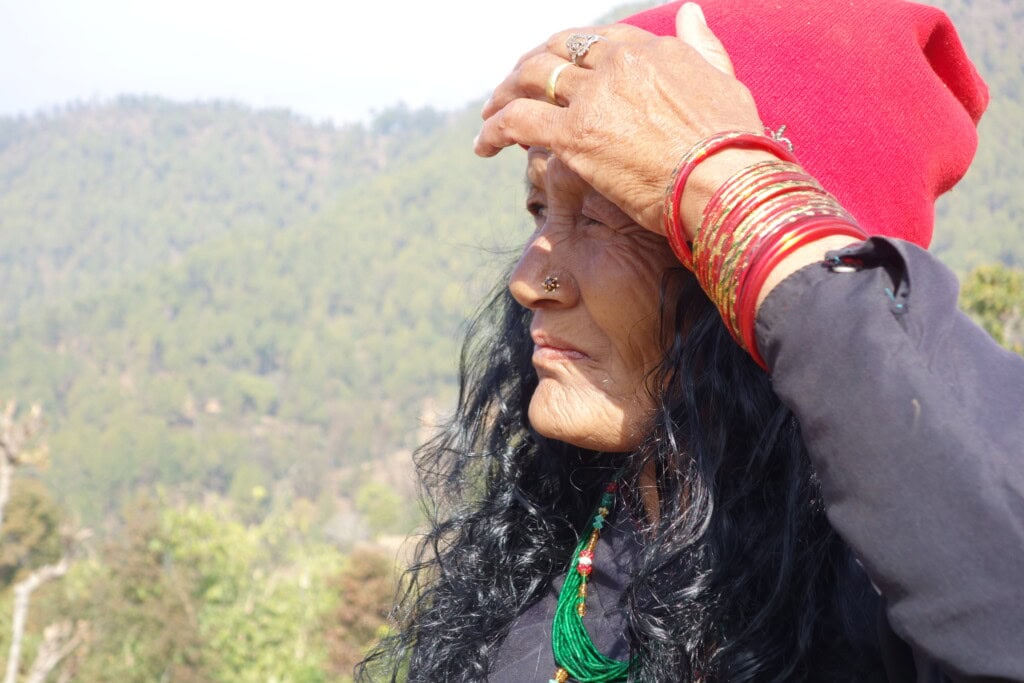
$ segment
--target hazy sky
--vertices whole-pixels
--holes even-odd
[[[107,99],[123,93],[159,95],[178,100],[228,98],[259,107],[286,107],[319,120],[329,118],[339,122],[363,118],[397,102],[449,109],[486,94],[525,51],[558,29],[589,23],[622,2],[615,0],[507,0],[503,2],[448,0],[429,2],[362,0],[293,0],[270,3],[259,0],[0,0],[0,115],[31,112],[73,100]]]

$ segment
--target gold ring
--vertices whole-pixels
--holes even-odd
[[[563,70],[574,65],[570,62],[564,62],[553,69],[548,79],[545,91],[548,100],[553,104],[560,106],[556,98],[556,87],[557,81]]]

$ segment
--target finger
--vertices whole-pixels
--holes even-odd
[[[630,25],[620,24],[559,32],[550,38],[547,45],[548,51],[572,62],[573,55],[570,51],[569,43],[580,37],[599,36],[598,40],[591,42],[590,46],[579,55],[576,60],[577,65],[586,68],[599,68],[606,55],[614,51],[613,46],[618,43],[635,43],[647,41],[652,38],[652,34]]]
[[[583,28],[567,29],[554,34],[545,42],[525,53],[517,61],[516,68],[518,68],[526,61],[542,53],[551,53],[566,59],[570,59],[566,43],[570,35],[579,34],[593,34],[601,32],[611,27],[585,27]]]
[[[518,95],[509,96],[509,87],[514,81],[517,72],[528,62],[546,53],[554,54],[567,61],[571,60],[567,43],[569,37],[578,34],[594,34],[603,36],[608,41],[597,41],[602,42],[612,41],[634,43],[652,39],[652,34],[637,27],[625,24],[614,24],[612,25],[577,28],[561,31],[551,36],[547,42],[534,48],[521,56],[512,72],[492,94],[482,109],[481,116],[485,119],[491,116],[509,101]],[[584,59],[588,62],[586,66],[592,67],[594,62],[591,52],[598,44],[591,46],[585,57],[578,60],[578,66],[584,66]],[[528,97],[537,98],[536,91]],[[606,49],[606,45],[597,49]]]
[[[635,26],[624,24],[610,24],[612,25],[596,26],[567,30],[556,33],[549,39],[546,46],[549,51],[566,59],[571,59],[567,43],[570,37],[577,34],[588,35],[600,35],[608,41],[634,43],[646,41],[652,39],[652,34]],[[599,45],[604,41],[600,41],[591,46],[590,51],[600,50]],[[589,50],[586,56],[590,56]]]
[[[524,62],[538,55],[549,51],[547,43],[543,43],[523,54],[516,63],[515,68],[519,68]]]
[[[676,32],[678,37],[683,40],[693,48],[710,64],[721,71],[729,75],[734,75],[733,65],[723,45],[711,31],[706,22],[703,12],[697,3],[687,2],[681,6],[676,16]]]
[[[485,120],[499,111],[514,99],[525,98],[533,99],[555,104],[549,96],[549,89],[557,95],[557,104],[564,105],[571,99],[571,95],[576,92],[581,78],[586,77],[583,69],[572,65],[568,61],[546,52],[537,55],[523,64],[496,88],[481,114]]]
[[[566,58],[576,65],[582,67],[594,67],[600,60],[600,55],[605,47],[610,44],[610,39],[602,35],[592,33],[588,34],[579,33],[569,35],[558,51],[559,57],[564,53]]]
[[[533,60],[539,56],[550,53],[549,46],[553,39],[549,39],[521,56],[510,73],[495,90],[484,105],[481,113],[482,119],[487,119],[500,109],[511,99],[519,95],[509,95],[514,89],[515,81],[520,71],[526,63]]]
[[[565,120],[568,110],[535,100],[521,98],[511,102],[485,121],[474,143],[474,151],[478,156],[487,157],[494,156],[507,146],[517,145],[547,147],[555,153],[561,148],[557,133],[565,127]]]

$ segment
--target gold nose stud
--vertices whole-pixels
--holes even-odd
[[[543,281],[542,286],[545,292],[550,293],[558,289],[560,285],[558,278],[553,276],[549,276]]]

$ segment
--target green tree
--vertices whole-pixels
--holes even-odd
[[[355,506],[358,512],[362,514],[372,533],[376,535],[387,533],[401,533],[407,531],[408,517],[405,501],[388,486],[381,482],[371,480],[360,487],[355,496]]]
[[[325,582],[342,560],[333,549],[310,538],[303,510],[277,510],[257,526],[246,526],[231,517],[228,506],[190,507],[166,510],[163,522],[168,561],[188,576],[206,657],[215,680],[233,683],[320,683],[326,680],[328,667],[322,621],[335,604]]]
[[[60,534],[61,512],[46,487],[38,479],[19,478],[5,511],[4,524],[0,541],[0,587],[7,588],[21,571],[53,562],[60,557],[62,550]]]
[[[87,620],[91,625],[91,637],[87,655],[77,662],[76,681],[121,681],[125,683],[151,683],[156,680],[171,683],[205,683],[214,681],[209,669],[213,652],[205,649],[190,575],[167,562],[167,551],[158,506],[152,498],[140,497],[124,508],[124,525],[116,540],[106,543],[101,559],[76,566],[66,580],[67,590],[62,604],[54,605],[60,611]]]
[[[396,584],[395,560],[393,554],[375,547],[360,547],[355,550],[348,559],[344,568],[331,584],[338,595],[338,606],[333,615],[332,624],[328,633],[331,666],[335,672],[344,676],[351,676],[354,665],[361,660],[368,648],[388,631],[388,619],[395,596]]]
[[[995,264],[974,268],[963,281],[960,294],[960,307],[973,318],[1001,345],[1024,356],[1024,271]]]

